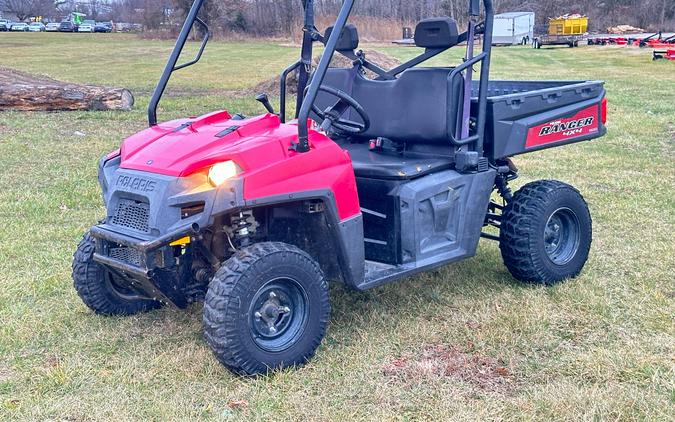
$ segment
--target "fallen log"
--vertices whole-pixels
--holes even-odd
[[[8,69],[0,69],[0,111],[14,110],[19,111],[61,111],[84,110],[130,110],[134,103],[134,98],[129,90],[122,88],[112,88],[88,85],[82,85],[66,83],[47,78],[43,78]]]

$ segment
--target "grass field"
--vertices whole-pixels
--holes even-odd
[[[675,62],[652,63],[648,49],[583,47],[576,49],[497,48],[494,53],[492,77],[522,79],[605,79],[609,106],[608,135],[602,139],[515,158],[523,176],[514,185],[542,178],[557,178],[577,186],[589,201],[594,221],[594,245],[583,275],[553,288],[532,287],[514,281],[503,266],[497,245],[482,240],[476,258],[366,293],[349,292],[337,285],[331,287],[333,312],[329,331],[314,360],[304,368],[253,379],[236,378],[219,365],[202,339],[200,304],[185,312],[167,309],[128,318],[98,318],[81,303],[70,283],[71,256],[83,232],[104,214],[96,179],[97,160],[146,124],[145,105],[173,43],[141,40],[123,35],[0,34],[0,64],[68,81],[128,87],[138,98],[133,112],[0,113],[0,420],[312,420],[671,420],[675,414],[675,242]],[[261,107],[250,98],[236,98],[234,94],[276,74],[299,54],[297,49],[270,43],[213,43],[208,46],[203,63],[175,75],[171,92],[162,103],[160,120],[222,108],[245,113],[260,113]],[[412,57],[416,50],[386,46],[382,50],[401,59]],[[461,56],[460,49],[434,60],[438,63],[451,63]]]

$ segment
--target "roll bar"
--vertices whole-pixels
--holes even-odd
[[[452,133],[448,132],[448,138],[453,145],[460,146],[475,143],[474,149],[479,157],[483,155],[489,75],[492,41],[494,12],[492,0],[482,0],[485,10],[485,20],[482,26],[484,40],[481,53],[474,57],[467,52],[467,61],[455,69],[448,77],[450,82],[462,71],[468,72],[472,65],[481,63],[478,97],[477,129],[475,135],[468,137],[462,135],[468,133],[468,119],[462,119],[459,139]],[[309,151],[308,132],[308,120],[312,105],[316,99],[320,85],[322,84],[339,38],[346,24],[354,4],[354,0],[344,0],[330,36],[325,42],[325,49],[303,100],[297,103],[301,106],[297,114],[298,120],[298,143],[293,145],[293,149],[299,152]],[[471,19],[479,14],[480,0],[469,0],[469,14]],[[473,51],[473,45],[475,41],[472,36],[467,35],[467,51]],[[467,105],[463,104],[458,107],[458,115],[452,117],[456,118],[463,115]],[[474,31],[468,31],[470,35]],[[472,82],[468,80],[468,85]]]
[[[298,143],[294,145],[294,149],[299,152],[305,152],[309,151],[308,133],[308,120],[312,105],[316,99],[321,84],[322,84],[331,60],[334,54],[339,39],[350,15],[354,4],[354,0],[344,0],[329,38],[325,43],[325,48],[313,77],[303,100],[297,103],[300,107],[298,114]],[[303,95],[299,91],[298,96]]]
[[[177,39],[171,54],[166,64],[157,86],[154,91],[148,106],[148,122],[151,127],[157,125],[157,107],[165,90],[172,73],[175,71],[188,67],[196,63],[200,60],[210,36],[208,25],[198,17],[198,13],[203,4],[204,0],[195,0],[192,5]],[[204,30],[205,34],[197,54],[193,60],[179,65],[177,63],[191,30],[196,21]]]
[[[287,76],[293,71],[299,70],[299,92],[296,107],[296,116],[298,120],[298,142],[291,147],[298,152],[309,152],[308,121],[311,108],[317,97],[319,88],[323,82],[340,37],[354,6],[355,0],[344,0],[330,36],[325,40],[318,32],[314,26],[313,0],[302,0],[305,18],[301,59],[284,70],[281,76],[281,94],[280,117],[283,122],[286,116],[285,92]],[[469,31],[459,37],[467,40],[467,54],[466,61],[452,71],[448,77],[449,84],[464,71],[465,92],[470,92],[471,79],[471,66],[480,62],[481,66],[479,80],[477,126],[475,135],[467,136],[469,122],[466,116],[466,108],[470,106],[470,101],[466,101],[458,107],[456,118],[462,122],[457,134],[448,132],[449,141],[456,146],[460,146],[475,143],[474,149],[481,157],[483,152],[486,118],[486,113],[494,13],[493,0],[473,0],[468,0],[470,23]],[[172,73],[196,63],[200,60],[210,36],[209,27],[197,16],[205,0],[194,0],[148,106],[148,122],[151,127],[157,125],[157,108]],[[204,36],[195,58],[183,64],[177,64],[190,32],[195,22],[204,29]],[[325,43],[324,52],[310,81],[312,45],[316,40]],[[478,28],[485,35],[481,53],[473,57],[474,31]],[[413,60],[405,65],[388,72],[392,77],[409,67],[419,64]],[[479,14],[481,1],[485,10],[485,23],[476,25],[474,20]],[[441,52],[427,51],[419,62],[423,61]],[[302,95],[308,82],[306,95]]]

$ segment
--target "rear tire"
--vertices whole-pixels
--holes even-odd
[[[241,250],[223,264],[211,281],[205,300],[203,320],[206,339],[219,361],[234,373],[245,375],[263,374],[270,370],[303,365],[312,357],[324,336],[330,315],[328,285],[319,266],[308,254],[294,246],[282,243],[268,242],[256,244]]]
[[[588,206],[579,192],[571,186],[558,181],[540,180],[526,185],[515,194],[504,210],[500,230],[500,249],[505,264],[512,275],[520,281],[550,285],[575,277],[581,272],[588,257],[592,239],[592,223]]]
[[[159,308],[163,305],[159,301],[132,297],[137,296],[134,292],[126,290],[117,283],[113,275],[92,259],[95,249],[95,241],[88,232],[79,244],[74,256],[72,267],[72,276],[77,293],[85,304],[96,313],[102,315],[131,315]]]

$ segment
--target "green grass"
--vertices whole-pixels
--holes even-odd
[[[216,362],[201,336],[201,304],[184,311],[167,309],[128,318],[102,318],[85,308],[70,285],[70,258],[82,233],[104,213],[96,180],[97,159],[145,125],[145,105],[173,43],[141,40],[123,35],[0,34],[2,65],[68,81],[129,87],[138,99],[132,112],[0,113],[0,420],[214,419],[219,420],[485,420],[579,420],[671,420],[675,410],[675,274],[675,189],[675,63],[653,63],[647,49],[585,47],[573,49],[496,48],[492,77],[520,79],[605,79],[609,106],[609,134],[602,139],[515,158],[523,176],[514,185],[541,178],[557,178],[577,186],[589,201],[594,221],[594,245],[583,275],[553,288],[532,287],[514,281],[503,266],[497,245],[483,240],[474,259],[364,293],[348,292],[338,285],[331,288],[333,310],[330,329],[314,360],[304,368],[253,379],[234,377]],[[183,96],[168,95],[162,104],[160,119],[201,113],[221,108],[252,114],[261,110],[251,98],[235,98],[231,94],[275,75],[298,55],[298,49],[270,43],[213,43],[209,44],[202,64],[175,74],[171,87]],[[422,369],[433,346],[456,350],[472,362],[498,362],[507,369],[487,374],[498,381],[492,388],[474,380],[485,374],[466,372],[403,371],[395,375],[386,369],[396,360]],[[410,58],[416,50],[386,46],[381,50],[400,58]],[[461,55],[459,50],[436,59],[435,63],[451,63]]]

